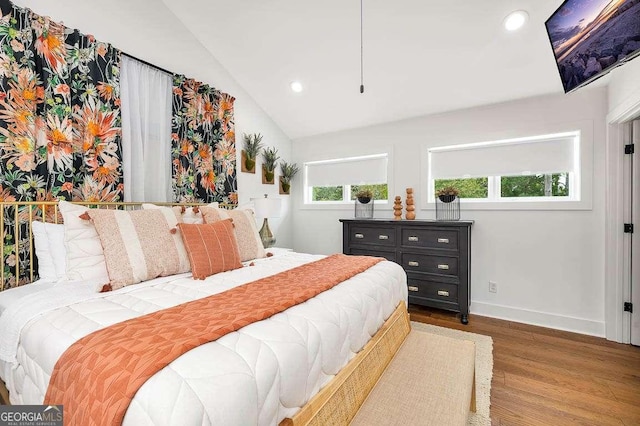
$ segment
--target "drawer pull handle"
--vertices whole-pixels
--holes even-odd
[[[444,296],[447,297],[449,296],[449,292],[447,291],[440,290],[436,293],[440,296]]]
[[[379,235],[379,240],[387,240],[389,239],[388,235]]]
[[[416,242],[419,241],[419,237],[415,236],[409,236],[408,239],[408,241],[412,242]]]
[[[408,290],[414,292],[418,292],[419,290],[419,288],[415,286],[408,286]]]
[[[447,238],[438,238],[437,241],[439,243],[443,243],[447,244],[449,243],[449,239]]]
[[[408,265],[413,267],[417,267],[419,266],[419,262],[414,261],[410,261],[409,260]]]
[[[362,239],[364,238],[364,234],[358,233],[356,233],[355,236],[356,239]]]
[[[437,265],[438,269],[444,270],[448,270],[449,269],[449,265],[445,264],[439,264]]]

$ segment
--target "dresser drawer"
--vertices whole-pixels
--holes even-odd
[[[358,255],[371,256],[382,257],[390,261],[396,262],[396,258],[395,251],[390,252],[382,251],[370,250],[366,249],[352,248],[349,254],[352,255]]]
[[[440,256],[423,254],[409,253],[402,253],[402,257],[401,266],[408,272],[415,272],[453,276],[458,276],[458,260],[456,257]]]
[[[375,244],[379,246],[386,246],[395,247],[396,244],[395,231],[394,227],[378,227],[356,226],[351,226],[350,231],[349,240],[350,244]]]
[[[401,229],[401,245],[407,247],[416,247],[438,249],[458,251],[458,232],[454,230],[438,229],[425,229],[406,227]]]
[[[406,273],[408,288],[408,303],[447,310],[460,313],[460,319],[463,324],[467,324],[469,315],[471,231],[472,221],[443,222],[423,220],[357,219],[340,219],[343,230],[342,239],[343,253],[350,255],[365,255],[382,257],[400,264]]]
[[[453,284],[443,283],[435,281],[428,281],[412,279],[408,279],[408,293],[410,297],[418,297],[458,304],[458,286]]]

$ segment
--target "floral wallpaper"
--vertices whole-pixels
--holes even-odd
[[[198,81],[188,79],[181,75],[174,75],[173,92],[172,147],[172,183],[175,202],[215,202],[237,204],[238,200],[237,192],[235,136],[233,108],[234,98]]]
[[[26,9],[15,6],[6,0],[0,0],[0,201],[32,201],[62,199],[71,200],[120,201],[123,193],[120,134],[119,65],[121,53],[108,44],[96,41],[92,36],[82,34]],[[20,252],[16,257],[13,241],[4,241],[3,263],[6,278],[14,269],[12,263],[21,262],[28,268],[28,259]],[[6,215],[4,225],[7,238],[13,238],[15,224],[11,215]],[[15,276],[4,287],[15,285]],[[24,238],[28,238],[27,232],[20,232]]]

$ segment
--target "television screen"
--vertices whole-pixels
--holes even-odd
[[[640,0],[566,0],[562,4],[546,22],[546,27],[552,46],[565,92],[570,92],[596,79],[617,66],[640,53]]]

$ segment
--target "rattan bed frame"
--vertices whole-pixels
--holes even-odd
[[[409,333],[411,328],[406,305],[402,301],[380,329],[358,354],[316,395],[292,417],[281,421],[280,426],[300,426],[346,425],[351,421]],[[17,261],[15,267],[15,276],[26,276],[28,282],[32,282],[37,275],[33,260],[35,256],[31,221],[44,219],[49,222],[60,223],[60,217],[57,202],[0,202],[0,242],[5,242],[5,221],[9,214],[14,223],[19,223],[27,229],[28,243],[29,271],[22,271]],[[109,203],[79,202],[79,204],[94,208],[132,210],[141,208],[142,203]],[[0,381],[0,403],[9,405],[9,393],[4,382]],[[18,234],[13,237],[15,254],[20,252],[21,226],[14,227]],[[153,203],[158,205],[175,206],[190,206],[203,205],[199,203]],[[0,291],[5,289],[4,255],[2,259]],[[231,205],[220,205],[224,208],[236,207]]]
[[[386,321],[381,328],[356,356],[317,394],[291,418],[281,421],[280,426],[303,426],[348,425],[355,416],[358,410],[380,378],[411,330],[408,312],[405,303],[401,302],[393,313]]]

